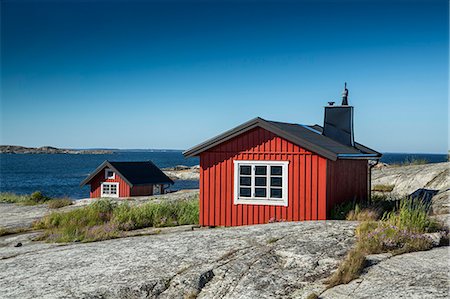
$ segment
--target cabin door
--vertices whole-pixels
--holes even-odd
[[[153,185],[153,195],[160,195],[161,193],[161,185]]]

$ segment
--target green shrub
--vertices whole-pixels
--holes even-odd
[[[44,202],[48,200],[49,200],[49,198],[45,196],[39,191],[36,191],[32,193],[30,197],[30,200],[35,202],[37,203]]]
[[[55,209],[60,208],[74,204],[73,203],[73,201],[69,199],[53,199],[48,201],[48,207],[51,209]]]

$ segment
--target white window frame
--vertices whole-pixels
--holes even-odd
[[[119,196],[119,183],[115,182],[103,182],[101,185],[101,197],[105,197],[118,198]],[[104,191],[104,185],[116,185],[117,194],[105,194]]]
[[[104,171],[105,177],[105,179],[115,179],[115,171],[113,171],[113,170],[109,168],[105,168],[105,173]],[[113,174],[112,176],[108,176],[108,172],[112,172]]]
[[[289,188],[288,184],[289,180],[288,176],[289,172],[288,169],[289,165],[289,161],[274,161],[252,160],[234,160],[234,205],[242,204],[263,205],[288,206],[288,192]],[[266,175],[267,177],[266,186],[267,190],[266,193],[267,197],[263,198],[259,197],[254,197],[255,181],[255,166],[282,166],[282,198],[270,198],[270,167],[267,167],[268,171]],[[251,166],[251,189],[252,197],[239,197],[240,178],[239,166]]]

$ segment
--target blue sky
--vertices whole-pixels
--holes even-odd
[[[220,2],[190,1],[6,1],[1,2],[1,143],[34,146],[48,145],[77,148],[103,147],[118,148],[166,148],[185,149],[257,116],[272,120],[309,124],[323,123],[323,106],[330,100],[339,101],[344,81],[348,82],[351,104],[355,106],[355,132],[357,141],[384,152],[446,152],[448,148],[448,72],[449,12],[447,0],[408,1],[224,1]]]

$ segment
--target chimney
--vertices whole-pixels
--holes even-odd
[[[344,144],[348,146],[354,146],[353,114],[353,107],[348,105],[348,90],[345,82],[344,90],[342,96],[342,103],[339,107],[338,105],[335,106],[331,104],[325,107],[325,111],[323,131],[323,135],[328,137],[340,143]]]

